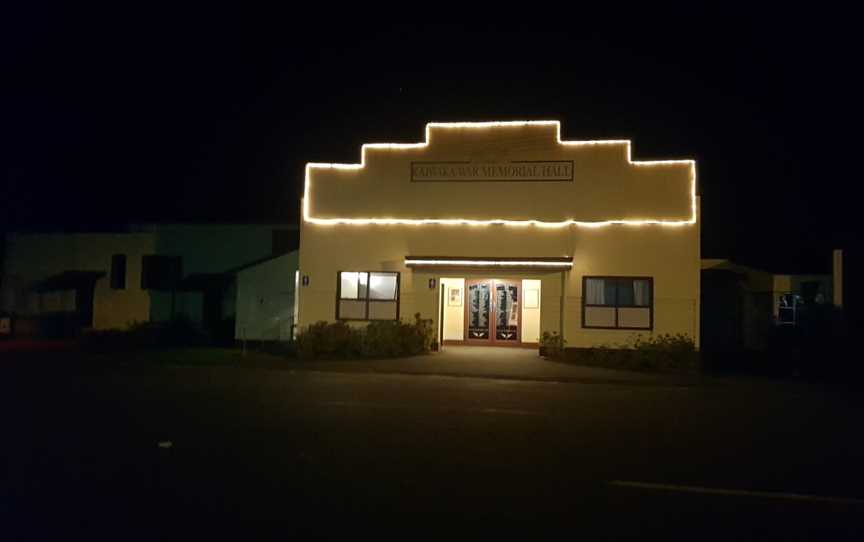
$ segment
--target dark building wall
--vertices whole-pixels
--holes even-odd
[[[744,344],[743,323],[744,318],[743,277],[739,274],[731,271],[719,270],[703,270],[701,278],[701,349],[709,351],[733,350],[742,348]]]
[[[132,226],[154,233],[156,254],[164,256],[175,256],[180,258],[180,281],[195,276],[209,278],[252,262],[268,258],[296,244],[298,236],[297,226],[288,224],[168,224]],[[178,315],[183,315],[196,324],[218,326],[218,322],[234,315],[222,314],[222,299],[230,289],[226,284],[212,280],[201,280],[195,286],[177,291],[166,289],[151,291],[150,321],[167,321]]]

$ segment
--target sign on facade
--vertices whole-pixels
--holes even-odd
[[[573,161],[519,161],[515,162],[494,162],[490,163],[460,162],[411,162],[411,182],[477,182],[492,181],[496,182],[517,181],[573,181]]]

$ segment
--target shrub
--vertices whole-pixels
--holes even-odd
[[[568,349],[562,357],[568,361],[587,366],[627,370],[666,372],[691,372],[699,369],[699,354],[696,350],[694,341],[688,336],[683,334],[660,334],[645,338],[641,335],[637,335],[621,348],[605,345],[587,348]]]
[[[132,322],[126,330],[102,330],[89,332],[82,336],[80,340],[82,347],[93,350],[127,350],[147,348],[195,346],[202,346],[210,343],[210,337],[186,317],[180,317],[168,322]]]
[[[362,351],[363,356],[368,357],[398,357],[403,350],[403,328],[406,324],[395,321],[374,321],[369,324],[363,332]]]
[[[305,359],[342,358],[359,356],[373,358],[409,356],[430,351],[433,340],[433,328],[431,319],[422,319],[417,312],[414,322],[410,324],[402,321],[372,321],[363,329],[354,328],[343,322],[327,323],[322,321],[312,325],[300,333],[296,341],[296,350],[299,357]]]
[[[401,355],[416,355],[430,351],[433,340],[433,327],[431,319],[422,319],[419,312],[414,314],[415,320],[413,324],[401,324],[400,343],[402,347],[402,351]]]
[[[323,320],[311,325],[304,331],[298,335],[296,342],[297,353],[300,358],[310,359],[350,357],[361,353],[362,336],[360,331],[343,322],[328,323]]]
[[[671,371],[681,372],[696,371],[699,367],[699,359],[693,339],[686,335],[680,334],[662,334],[650,336],[646,339],[638,334],[633,341],[632,346],[635,369],[644,370]]]
[[[540,346],[544,356],[552,358],[560,358],[563,354],[566,342],[563,337],[558,335],[557,331],[550,332],[544,331],[541,336],[540,341]]]

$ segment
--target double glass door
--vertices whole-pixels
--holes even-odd
[[[520,296],[520,285],[517,281],[494,279],[466,279],[465,327],[465,342],[471,344],[506,345],[518,345],[520,341],[521,313]]]

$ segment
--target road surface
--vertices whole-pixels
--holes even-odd
[[[588,384],[405,375],[336,374],[233,368],[148,368],[86,369],[54,367],[5,373],[2,383],[3,456],[7,466],[2,498],[6,539],[85,534],[95,539],[150,539],[170,534],[186,537],[267,535],[341,538],[366,534],[404,538],[485,537],[503,534],[540,537],[585,535],[593,539],[756,540],[861,539],[864,529],[864,445],[860,436],[864,404],[853,395],[780,386],[702,387]]]

